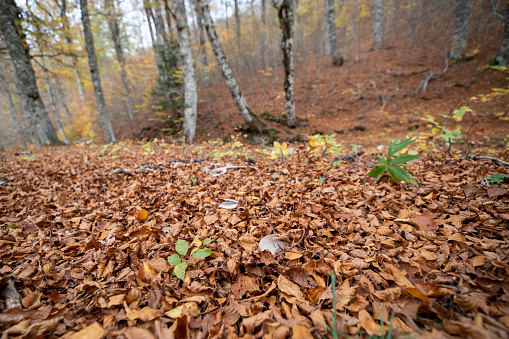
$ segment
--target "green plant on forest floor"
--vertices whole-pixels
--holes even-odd
[[[387,157],[383,156],[378,159],[378,161],[381,165],[372,169],[367,175],[373,177],[377,182],[386,171],[387,171],[391,179],[397,182],[403,181],[412,183],[418,186],[417,182],[410,173],[398,165],[404,165],[408,162],[418,158],[420,155],[412,155],[408,154],[404,155],[400,155],[393,158],[392,157],[399,153],[406,147],[418,139],[407,139],[399,142],[399,137],[394,141],[390,141],[389,144]]]
[[[336,134],[324,135],[317,134],[310,137],[309,144],[311,147],[310,155],[314,157],[322,157],[328,154],[336,155],[340,155],[341,151],[341,146],[336,140]]]
[[[184,259],[186,256],[189,249],[189,244],[186,240],[179,239],[176,243],[175,247],[176,253],[168,257],[167,259],[170,265],[174,266],[173,274],[179,278],[183,281],[185,280],[185,272],[188,266],[187,262]],[[200,240],[196,240],[192,243],[196,245],[196,249],[191,253],[191,257],[198,258],[205,258],[211,255],[212,251],[208,248],[205,247],[201,248],[202,244]],[[207,245],[211,243],[211,238],[207,238],[203,241],[203,245]]]
[[[445,142],[448,147],[453,143],[462,139],[462,134],[460,126],[456,126],[455,129],[450,129],[448,126],[448,120],[451,119],[456,122],[460,122],[463,118],[466,112],[473,112],[468,106],[463,106],[458,109],[453,111],[452,114],[446,115],[441,116],[447,119],[444,125],[442,125],[436,121],[434,117],[430,116],[421,119],[430,123],[434,126],[430,135],[434,136],[437,135],[441,137]],[[431,141],[431,146],[436,148],[436,145]]]
[[[499,173],[495,172],[489,178],[487,175],[483,177],[481,177],[480,181],[482,185],[486,186],[499,185],[503,184],[505,178],[509,178],[508,174]]]

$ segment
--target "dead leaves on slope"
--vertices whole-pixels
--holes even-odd
[[[111,170],[120,166],[137,167],[161,161],[155,154],[142,161],[129,153],[119,153],[118,163],[104,162],[105,158],[92,158],[86,164],[81,161],[83,149],[66,148],[67,155],[58,154],[48,147],[27,171],[25,162],[10,157],[6,176],[14,179],[0,186],[1,220],[0,239],[0,287],[7,284],[9,274],[15,275],[24,310],[13,309],[0,313],[0,329],[6,338],[19,335],[56,337],[68,334],[75,338],[105,337],[148,338],[226,337],[309,338],[311,326],[324,335],[325,324],[332,326],[330,315],[333,299],[328,272],[334,272],[339,283],[335,292],[339,331],[348,334],[379,334],[393,312],[394,333],[411,333],[425,337],[472,336],[507,338],[509,318],[508,196],[494,191],[468,187],[477,172],[496,171],[492,164],[462,161],[436,171],[437,163],[430,160],[423,162],[419,171],[413,169],[422,187],[402,187],[382,180],[376,184],[357,170],[334,173],[329,163],[319,160],[310,167],[296,161],[272,164],[257,161],[260,171],[239,169],[212,179],[195,163],[174,163],[155,172],[107,175]],[[178,239],[202,239],[206,237],[214,239],[208,246],[213,252],[208,259],[186,258],[188,265],[185,282],[174,277],[165,257],[175,253],[174,242]],[[263,236],[275,234],[286,247],[298,243],[304,228],[307,234],[299,245],[277,257],[267,252],[260,253],[258,245]],[[221,201],[235,201],[236,208],[221,208]],[[325,182],[319,181],[320,173],[332,173]]]

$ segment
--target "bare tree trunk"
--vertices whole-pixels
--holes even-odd
[[[266,1],[268,0],[262,0],[262,4],[261,13],[262,19],[263,41],[263,61],[265,69],[269,69],[268,39],[268,32],[266,16]]]
[[[148,26],[153,48],[155,60],[156,60],[156,64],[158,68],[160,79],[161,81],[165,81],[167,80],[167,76],[166,71],[162,62],[158,44],[154,35],[152,24],[151,22],[152,18],[151,12],[151,8],[145,4],[145,11],[147,19]]]
[[[0,0],[0,25],[3,35],[3,41],[7,48],[11,59],[15,68],[15,74],[21,86],[19,89],[26,101],[30,113],[36,121],[40,131],[50,145],[59,145],[61,143],[57,136],[56,132],[40,96],[37,86],[34,71],[30,62],[29,48],[24,43],[25,37],[22,31],[20,12],[13,0]]]
[[[227,33],[229,33],[229,21],[228,17],[229,19],[228,10],[228,0],[222,0],[224,1],[225,11],[225,21],[226,25]]]
[[[16,86],[16,93],[20,100],[20,104],[23,118],[22,125],[23,125],[21,129],[23,133],[26,137],[28,141],[34,143],[38,147],[42,146],[38,132],[37,124],[34,117],[29,110],[28,97],[24,96],[21,90],[22,86],[18,78],[14,75],[14,79]],[[13,63],[12,65],[11,69],[11,73],[15,75],[16,71]]]
[[[4,76],[2,68],[0,66],[0,78],[3,84],[4,93],[7,98],[8,102],[10,115],[14,128],[14,132],[18,137],[21,144],[22,148],[27,148],[25,137],[22,132],[20,128],[20,123],[17,117],[16,110],[12,97],[8,87],[8,84]]]
[[[289,127],[293,128],[297,126],[296,116],[294,94],[294,77],[293,54],[293,44],[294,34],[293,30],[294,22],[294,17],[293,0],[283,0],[278,3],[277,0],[274,0],[274,5],[278,12],[278,16],[282,34],[281,48],[283,52],[283,61],[285,73],[285,78],[284,87],[286,95],[286,105],[288,125]]]
[[[507,67],[509,63],[509,1],[507,1],[507,8],[505,18],[505,22],[503,38],[500,49],[496,58],[498,65],[502,66]]]
[[[47,93],[50,104],[51,109],[58,129],[61,135],[63,141],[65,145],[69,145],[69,142],[64,130],[63,125],[61,121],[59,111],[56,106],[54,94],[53,89],[49,75],[45,64],[45,60],[44,56],[41,56],[41,64],[45,79],[47,89]],[[43,55],[42,48],[41,50],[39,46],[40,54]]]
[[[121,69],[120,74],[124,92],[124,97],[126,101],[127,110],[129,115],[129,119],[133,121],[134,115],[134,105],[131,96],[128,82],[127,75],[125,68],[125,60],[122,47],[120,34],[119,23],[119,16],[117,12],[115,7],[114,0],[105,0],[105,7],[107,12],[108,18],[108,25],[110,30],[111,36],[116,54],[116,57]]]
[[[452,43],[451,49],[449,55],[449,59],[459,59],[465,56],[467,51],[468,28],[468,24],[471,16],[470,13],[470,6],[471,0],[455,0],[456,6],[456,13]]]
[[[182,70],[184,78],[184,101],[185,105],[184,110],[184,135],[187,143],[192,144],[195,136],[197,113],[197,90],[193,60],[191,41],[187,19],[184,0],[175,0],[175,18],[177,26],[178,37],[180,48],[180,54],[182,61]]]
[[[99,124],[102,129],[107,142],[108,143],[116,142],[116,140],[112,126],[108,116],[102,87],[100,77],[97,59],[95,52],[94,42],[88,8],[88,0],[80,0],[83,28],[90,70],[97,103],[98,115],[98,120]]]
[[[238,86],[231,69],[228,64],[226,57],[222,48],[213,23],[208,5],[207,0],[197,0],[204,22],[208,37],[217,60],[220,67],[227,86],[240,113],[243,118],[250,126],[255,131],[262,132],[262,126],[259,119],[249,108]]]
[[[67,105],[67,100],[64,92],[63,91],[60,80],[56,75],[55,79],[56,89],[61,100],[57,100],[57,104],[58,102],[60,106],[64,108],[65,112],[66,119],[68,123],[72,123],[72,118],[71,114]],[[51,63],[53,71],[55,69],[54,65],[55,64]]]
[[[242,51],[241,36],[241,31],[240,20],[238,4],[238,0],[234,0],[234,13],[236,25],[236,35],[237,45],[239,53],[243,52]]]
[[[380,48],[382,44],[383,40],[383,13],[384,5],[383,0],[375,0],[374,17],[374,36],[373,47],[375,50]]]
[[[73,39],[70,30],[70,26],[66,11],[67,11],[66,0],[62,0],[60,8],[61,11],[60,15],[64,31],[65,40],[68,46],[71,51],[71,59],[73,67],[73,71],[75,76],[78,90],[83,106],[86,108],[86,103],[84,95],[83,86],[80,75],[79,71],[78,62],[76,54],[72,50],[72,45]]]
[[[205,84],[207,88],[211,86],[211,81],[208,72],[208,63],[205,44],[205,38],[202,15],[197,2],[195,0],[195,8],[197,20],[197,24],[199,32],[199,46],[200,60],[201,64],[205,67],[203,78]]]
[[[336,17],[335,16],[334,0],[324,0],[325,12],[325,21],[327,22],[326,27],[328,30],[326,33],[326,39],[328,40],[333,62],[333,66],[341,66],[344,61],[340,55],[337,49],[336,27],[335,22]]]
[[[165,11],[166,15],[167,27],[170,37],[170,42],[174,40],[172,27],[171,24],[171,9],[170,11],[168,0],[163,0],[164,4]]]

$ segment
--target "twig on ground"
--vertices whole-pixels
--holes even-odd
[[[473,160],[481,159],[485,159],[492,160],[501,164],[508,166],[509,164],[509,162],[504,161],[495,157],[487,156],[479,156],[473,155],[469,158]]]

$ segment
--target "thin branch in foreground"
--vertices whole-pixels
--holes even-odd
[[[479,156],[473,155],[469,158],[473,160],[480,159],[487,159],[492,160],[499,163],[504,165],[509,166],[509,162],[504,161],[495,157],[487,156]]]

